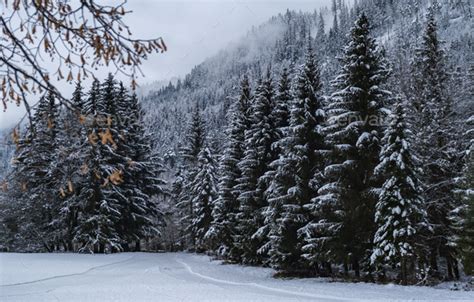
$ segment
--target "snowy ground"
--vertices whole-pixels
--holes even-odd
[[[340,283],[319,279],[276,280],[271,278],[272,269],[244,267],[233,265],[222,265],[216,261],[209,261],[208,257],[182,253],[153,254],[149,253],[126,253],[110,255],[46,254],[18,254],[0,253],[0,301],[49,301],[192,301],[338,301],[474,301],[474,292],[460,292],[422,287],[404,287],[393,285],[385,285]]]

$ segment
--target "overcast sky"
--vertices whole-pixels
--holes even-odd
[[[330,0],[252,0],[243,1],[223,0],[208,1],[198,0],[182,0],[178,1],[164,0],[129,0],[127,5],[133,12],[126,19],[135,37],[146,38],[163,37],[168,47],[168,53],[152,55],[142,68],[146,78],[140,78],[138,83],[145,83],[169,79],[173,77],[182,76],[189,72],[192,68],[208,57],[213,55],[230,43],[242,36],[253,26],[261,24],[271,17],[288,9],[306,11],[311,11],[322,6],[329,5]],[[13,126],[20,118],[24,110],[11,104],[6,112],[0,112],[0,129]],[[65,83],[58,86],[67,97],[71,93],[73,86]],[[109,71],[104,68],[98,72],[98,78],[104,77]]]

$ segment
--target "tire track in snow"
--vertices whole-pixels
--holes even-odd
[[[82,272],[78,273],[67,274],[54,276],[49,277],[35,280],[17,283],[8,284],[4,284],[0,285],[0,288],[4,287],[8,287],[25,285],[37,283],[56,279],[75,276],[78,276],[86,274],[97,269],[103,268],[127,262],[135,258],[135,255],[126,259],[119,261],[106,264],[93,267],[90,268]]]
[[[215,282],[229,285],[240,286],[250,286],[273,292],[280,293],[297,296],[314,299],[322,299],[338,301],[357,301],[357,300],[346,298],[336,298],[331,296],[310,294],[297,292],[289,290],[281,289],[267,286],[251,282],[245,283],[247,282],[239,282],[229,281],[218,279],[205,275],[196,272],[192,269],[190,265],[176,257],[175,261],[184,266],[187,271],[191,274],[200,278]]]

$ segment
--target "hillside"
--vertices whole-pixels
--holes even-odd
[[[143,102],[150,128],[156,142],[160,142],[156,147],[159,152],[170,157],[175,156],[183,139],[191,109],[197,105],[204,110],[209,136],[218,139],[226,122],[226,113],[230,104],[237,94],[236,88],[243,74],[248,74],[250,78],[257,79],[270,67],[275,79],[283,67],[295,68],[301,64],[309,35],[321,65],[322,71],[323,91],[329,94],[331,90],[330,83],[338,66],[337,58],[346,39],[346,35],[355,18],[355,12],[361,10],[368,12],[375,35],[386,50],[393,69],[392,81],[397,81],[395,85],[399,93],[405,93],[408,83],[403,82],[417,45],[422,31],[428,1],[381,1],[361,0],[356,2],[356,8],[343,5],[335,10],[326,8],[310,13],[288,11],[272,18],[267,22],[251,30],[247,35],[195,67],[185,78],[157,90],[147,87],[149,94],[143,97]],[[438,18],[440,24],[439,32],[448,56],[453,94],[459,94],[467,84],[469,68],[474,60],[472,9],[466,1],[452,1],[444,0],[439,2]],[[458,106],[468,105],[468,95],[459,95],[456,99]]]

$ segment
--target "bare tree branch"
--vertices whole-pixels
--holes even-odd
[[[74,1],[54,0],[0,0],[0,79],[2,103],[5,111],[8,103],[24,104],[28,114],[31,118],[31,107],[27,102],[28,95],[48,92],[55,94],[60,101],[68,107],[73,107],[52,82],[52,77],[56,77],[56,80],[69,82],[94,77],[94,71],[100,66],[108,66],[112,64],[115,70],[131,78],[132,89],[136,88],[136,75],[141,72],[140,65],[151,53],[167,51],[166,45],[161,37],[152,39],[135,39],[123,19],[130,12],[125,9],[127,1],[121,1],[115,5],[102,5],[93,0],[78,0]],[[54,67],[53,72],[46,67],[52,63]]]

